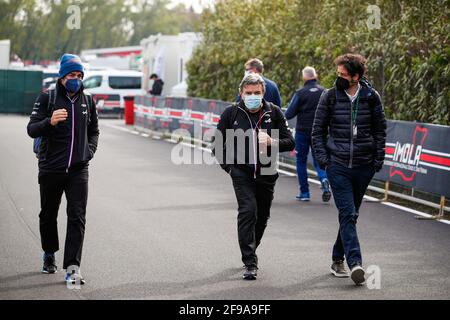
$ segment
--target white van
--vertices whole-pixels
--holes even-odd
[[[100,115],[106,116],[110,115],[112,116],[123,117],[124,111],[124,96],[133,96],[145,93],[141,88],[142,78],[142,73],[137,71],[129,70],[102,70],[96,71],[92,70],[86,72],[84,76],[83,83],[85,90],[93,96],[97,104],[97,109]]]

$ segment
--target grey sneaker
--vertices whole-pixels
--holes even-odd
[[[365,272],[363,268],[359,265],[356,265],[351,268],[351,278],[355,283],[357,285],[362,285],[365,281]]]
[[[345,267],[344,262],[345,261],[333,261],[330,270],[333,275],[340,278],[345,278],[349,277],[349,275]]]

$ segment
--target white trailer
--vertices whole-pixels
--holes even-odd
[[[186,32],[175,35],[153,35],[141,41],[142,53],[142,66],[143,78],[142,87],[147,93],[151,88],[149,78],[152,73],[156,73],[164,82],[164,86],[162,95],[166,95],[187,96],[187,91],[186,80],[188,75],[186,69],[186,64],[190,59],[195,48],[203,38],[201,33]]]
[[[0,69],[8,69],[10,62],[10,40],[0,40]]]

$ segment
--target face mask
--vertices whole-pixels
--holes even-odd
[[[79,79],[69,79],[68,81],[67,79],[65,86],[68,92],[74,93],[78,92],[81,87],[82,83],[83,82]]]
[[[350,86],[350,82],[346,79],[338,76],[336,79],[335,84],[337,89],[342,90],[347,90]]]
[[[247,69],[244,73],[244,77],[245,77],[252,73],[252,71],[248,70]]]
[[[250,110],[254,110],[259,108],[262,102],[263,96],[261,95],[246,95],[244,98],[244,103],[246,107]]]

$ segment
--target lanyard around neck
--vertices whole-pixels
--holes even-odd
[[[358,95],[356,99],[356,103],[355,104],[351,103],[352,108],[351,113],[352,124],[354,124],[356,123],[356,119],[359,107],[359,92]]]

